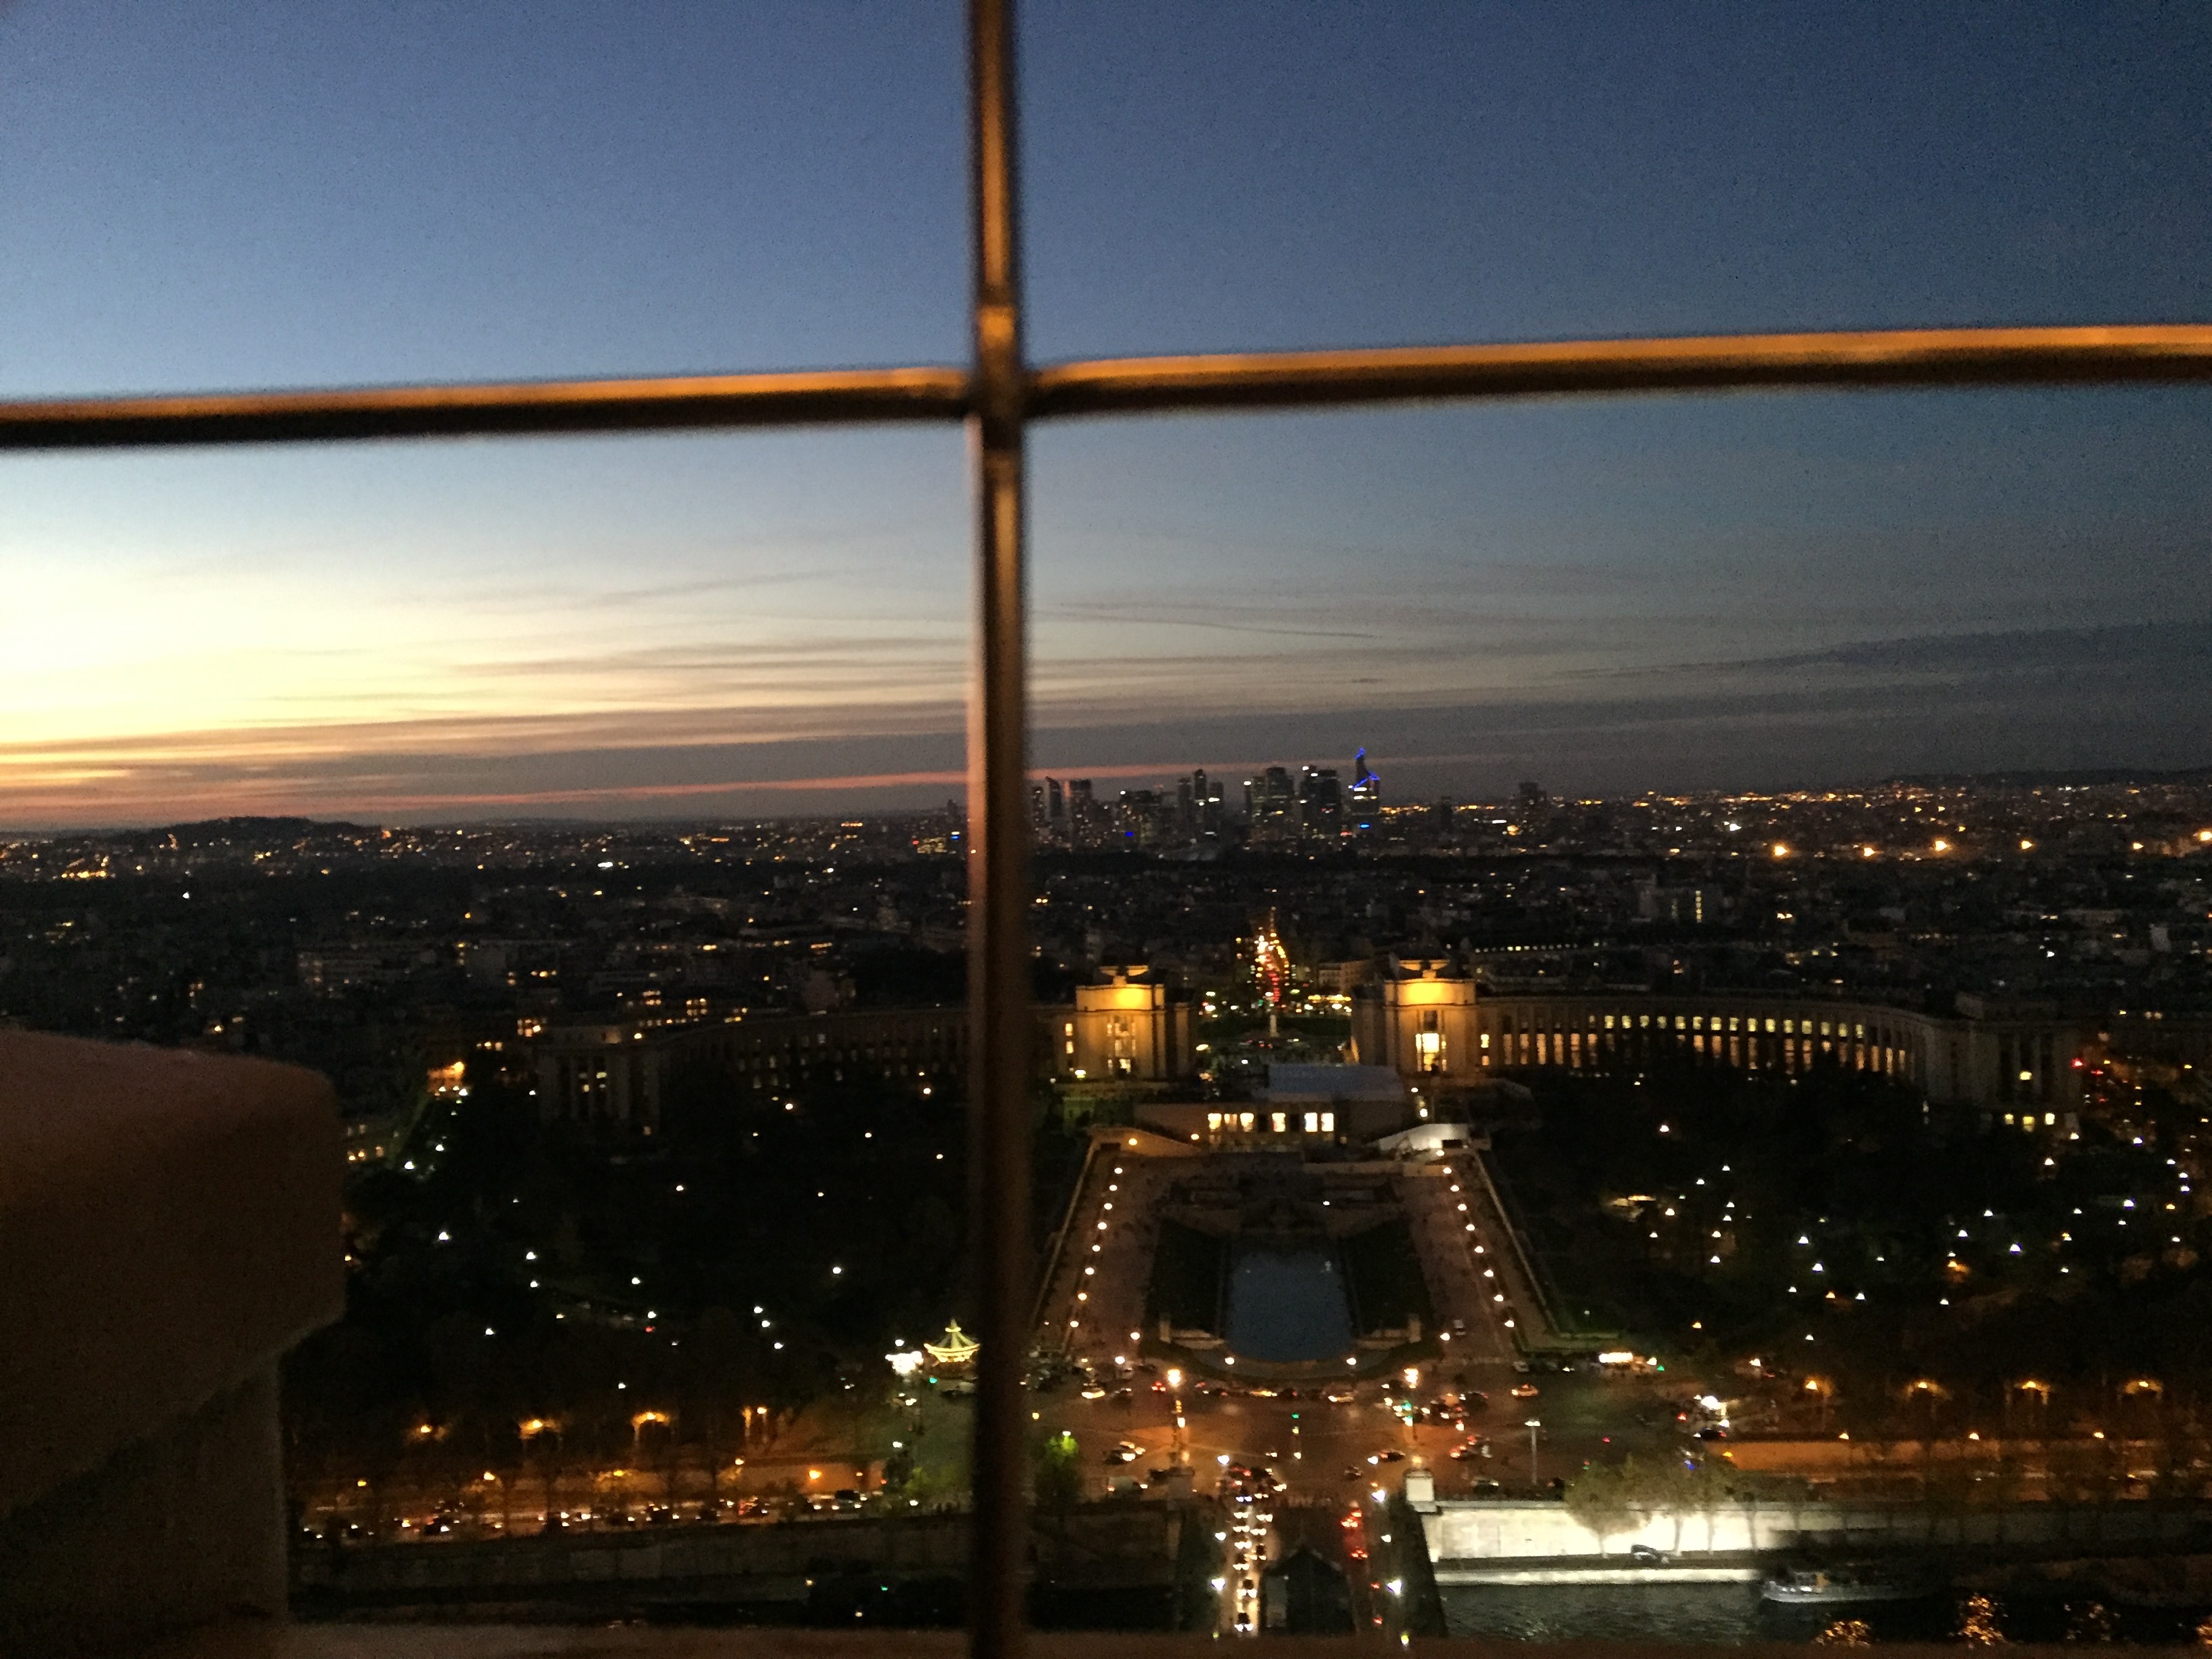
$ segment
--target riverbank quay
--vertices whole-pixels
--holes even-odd
[[[1559,1585],[1665,1585],[1758,1583],[1772,1570],[1756,1559],[1714,1564],[1594,1566],[1578,1557],[1561,1560],[1519,1562],[1510,1565],[1450,1562],[1432,1565],[1433,1579],[1439,1587]]]
[[[293,1553],[291,1609],[298,1619],[495,1620],[554,1623],[607,1620],[848,1626],[856,1620],[893,1627],[961,1623],[971,1522],[964,1512],[908,1517],[832,1516],[775,1522],[649,1527],[628,1534],[556,1531],[528,1537],[383,1543],[301,1543]],[[1213,1615],[1225,1514],[1212,1502],[1121,1502],[1081,1504],[1038,1517],[1032,1538],[1031,1618],[1047,1625],[1165,1630],[1206,1627]]]
[[[1486,1564],[1557,1562],[1589,1566],[1629,1565],[1632,1550],[1656,1552],[1686,1567],[1721,1558],[1774,1559],[1796,1553],[1854,1553],[1942,1550],[2036,1556],[2212,1553],[2212,1504],[2136,1501],[2097,1504],[2021,1504],[1967,1508],[1918,1504],[1740,1501],[1699,1510],[1626,1511],[1601,1533],[1558,1501],[1440,1500],[1418,1505],[1431,1560],[1440,1573]]]

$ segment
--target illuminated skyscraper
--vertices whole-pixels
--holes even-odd
[[[1350,824],[1354,830],[1363,832],[1371,830],[1379,820],[1382,805],[1382,787],[1380,777],[1367,765],[1365,750],[1363,746],[1356,752],[1353,762],[1353,779],[1347,794],[1347,805]]]

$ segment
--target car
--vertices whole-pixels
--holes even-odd
[[[1328,1390],[1322,1396],[1328,1403],[1337,1404],[1352,1403],[1356,1398],[1355,1391],[1350,1388],[1340,1388]]]
[[[1487,1395],[1480,1390],[1462,1389],[1460,1393],[1461,1410],[1472,1413],[1486,1409],[1489,1402]]]
[[[1712,1442],[1726,1440],[1729,1437],[1729,1431],[1725,1427],[1714,1426],[1702,1429],[1696,1431],[1694,1437],[1699,1441]]]
[[[1092,1383],[1080,1390],[1080,1397],[1086,1401],[1095,1401],[1105,1398],[1109,1391],[1103,1387]]]
[[[1113,1397],[1117,1403],[1128,1404],[1133,1398],[1133,1390],[1128,1387],[1125,1386],[1117,1389],[1114,1391]]]
[[[1103,1455],[1103,1461],[1109,1465],[1120,1465],[1133,1462],[1140,1453],[1141,1449],[1125,1446],[1117,1446],[1109,1449]]]
[[[1638,1543],[1630,1546],[1629,1558],[1632,1565],[1656,1566],[1667,1565],[1670,1559],[1667,1553],[1647,1544]]]
[[[1401,1450],[1392,1449],[1384,1450],[1378,1455],[1381,1463],[1391,1463],[1404,1461],[1405,1454]]]
[[[1486,1443],[1479,1437],[1468,1440],[1454,1448],[1448,1455],[1457,1462],[1487,1455]]]
[[[651,1507],[647,1510],[646,1520],[648,1524],[664,1525],[674,1522],[678,1517],[672,1507],[664,1504]]]
[[[1475,1497],[1493,1497],[1500,1495],[1503,1490],[1502,1484],[1495,1480],[1484,1479],[1473,1482],[1472,1492]]]
[[[1516,1385],[1510,1392],[1513,1398],[1524,1400],[1537,1397],[1540,1391],[1535,1383],[1524,1382]]]

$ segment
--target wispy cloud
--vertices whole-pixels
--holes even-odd
[[[1281,677],[1265,695],[1207,702],[1136,684],[1043,706],[1032,740],[1032,766],[1057,775],[1149,783],[1200,766],[1233,781],[1267,763],[1345,760],[1363,744],[1399,799],[1441,792],[1474,797],[1534,775],[1572,789],[1768,786],[1996,765],[2197,764],[2212,757],[2212,623],[2156,627],[2016,631],[1964,637],[1922,635],[1710,663],[1681,657],[1659,669],[1558,678],[1435,699],[1407,694],[1403,678],[1371,689],[1310,675]],[[196,729],[94,743],[52,738],[0,745],[0,822],[17,825],[155,821],[217,811],[301,811],[422,819],[545,811],[586,817],[744,814],[927,802],[962,789],[963,744],[958,702],[942,697],[901,704],[801,705],[771,710],[627,709]]]

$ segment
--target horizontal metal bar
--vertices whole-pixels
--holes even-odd
[[[1024,412],[1031,418],[1218,408],[1288,408],[1381,402],[1771,387],[2180,383],[2212,380],[2212,325],[2187,325],[2063,328],[1916,330],[1112,359],[1048,365],[1030,375]],[[969,375],[959,368],[927,367],[876,370],[0,402],[0,451],[958,420],[972,411]]]
[[[1881,331],[1139,358],[1058,363],[1036,372],[1030,411],[1038,416],[1228,408],[1276,408],[1410,400],[1809,386],[1881,386],[2175,382],[2212,379],[2212,325]]]
[[[20,450],[568,433],[954,420],[969,409],[969,374],[959,368],[922,368],[751,374],[0,402],[0,449]]]

